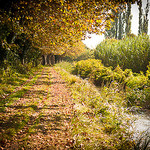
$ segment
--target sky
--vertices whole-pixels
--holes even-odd
[[[132,18],[131,31],[133,33],[136,35],[138,35],[138,31],[139,17],[138,19],[139,15],[138,16],[139,12],[137,4],[133,4],[132,7],[131,11],[132,15]],[[92,49],[96,48],[96,47],[100,42],[104,40],[104,35],[100,35],[93,34],[89,35],[92,37],[89,39],[84,40],[83,43],[88,47]],[[149,20],[148,33],[150,36],[150,9],[149,12],[148,18]],[[143,0],[142,3],[143,7],[143,11],[145,12],[144,7],[145,9],[147,0]]]

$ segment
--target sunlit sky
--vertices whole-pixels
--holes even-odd
[[[133,4],[132,7],[131,11],[132,15],[132,23],[131,28],[132,34],[133,32],[136,36],[138,34],[138,30],[139,18],[139,12],[137,4]],[[93,34],[89,35],[92,37],[89,39],[84,40],[83,43],[86,44],[87,47],[92,48],[90,49],[96,48],[96,47],[100,42],[104,40],[104,35],[100,35]],[[149,10],[148,20],[149,18],[148,31],[149,36],[150,34],[150,12]],[[143,1],[143,10],[145,13],[145,9],[147,0],[143,0],[142,3]]]

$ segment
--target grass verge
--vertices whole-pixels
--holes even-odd
[[[72,121],[73,130],[72,131],[74,139],[74,145],[75,149],[109,149],[113,150],[118,149],[132,149],[134,142],[130,138],[131,134],[128,129],[130,124],[130,119],[127,115],[126,103],[124,94],[118,89],[118,85],[114,83],[108,88],[107,87],[103,88],[99,93],[95,86],[84,80],[65,71],[58,67],[54,68],[60,73],[62,77],[68,84],[70,88],[74,102],[74,117]]]
[[[39,66],[39,67],[31,69],[30,72],[29,72],[26,74],[13,73],[11,73],[11,75],[7,73],[8,74],[4,74],[4,73],[0,75],[0,99],[2,100],[7,98],[5,97],[7,97],[15,92],[16,92],[17,88],[19,89],[19,87],[23,86],[25,84],[27,87],[28,81],[30,81],[36,74],[36,73],[42,69],[42,66]]]

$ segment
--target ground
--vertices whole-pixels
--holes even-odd
[[[62,80],[60,75],[55,71],[53,67],[45,67],[37,73],[36,77],[32,82],[28,83],[28,86],[23,86],[19,88],[17,92],[19,96],[8,96],[8,103],[5,103],[3,111],[0,111],[0,149],[37,149],[35,150],[42,149],[51,149],[49,150],[58,149],[58,150],[65,149],[71,149],[73,146],[73,142],[71,134],[72,127],[71,124],[71,118],[73,114],[73,104],[71,96],[69,90],[66,85],[66,83]],[[21,90],[23,93],[21,96],[19,94]]]

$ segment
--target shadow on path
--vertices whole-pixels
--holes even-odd
[[[24,91],[23,95],[16,95],[11,103],[4,103],[0,107],[0,123],[0,148],[8,149],[32,149],[36,150],[41,149],[71,149],[73,146],[73,144],[70,131],[71,127],[72,105],[71,97],[67,88],[66,87],[65,83],[61,78],[55,71],[54,69],[49,67],[45,67],[44,71],[34,84],[28,91]]]

